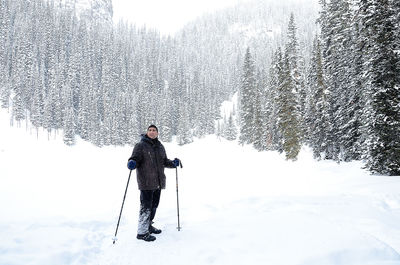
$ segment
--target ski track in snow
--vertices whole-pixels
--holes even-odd
[[[0,111],[0,236],[0,265],[29,265],[88,264],[92,265],[143,264],[233,264],[316,265],[400,265],[400,177],[372,176],[361,169],[362,163],[356,162],[339,164],[329,161],[315,162],[309,150],[303,149],[297,162],[284,161],[284,156],[274,152],[258,152],[247,146],[242,146],[210,136],[181,147],[169,143],[165,144],[169,158],[180,157],[185,168],[178,170],[181,224],[182,230],[177,232],[175,170],[166,169],[167,189],[163,190],[155,225],[164,231],[151,243],[136,240],[139,194],[133,173],[129,188],[116,244],[111,244],[128,175],[126,161],[132,150],[130,146],[97,148],[82,141],[72,148],[62,144],[61,136],[48,142],[47,135],[37,138],[24,128],[8,127],[7,115]]]

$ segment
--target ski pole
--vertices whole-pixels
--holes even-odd
[[[178,169],[176,166],[176,185],[177,201],[177,211],[178,223],[178,227],[177,228],[179,232],[181,228],[180,226],[180,222],[179,207],[179,203],[178,186]],[[179,163],[181,168],[183,167],[181,162],[179,159]]]
[[[115,233],[113,240],[113,243],[114,245],[117,239],[117,234],[120,222],[121,217],[124,204],[126,196],[129,183],[131,175],[132,170],[130,170],[130,171],[126,187],[124,195],[122,204],[119,216],[117,225]]]

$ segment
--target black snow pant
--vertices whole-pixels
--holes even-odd
[[[149,232],[149,228],[155,216],[157,208],[159,204],[161,189],[156,189],[158,190],[141,190],[140,198],[141,206],[140,204],[140,209],[138,225],[138,234],[141,235],[145,234]]]

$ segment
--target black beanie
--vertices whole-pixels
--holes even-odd
[[[149,130],[149,128],[155,128],[158,133],[158,128],[154,125],[153,124],[151,125],[146,129]]]

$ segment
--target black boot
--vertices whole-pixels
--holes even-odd
[[[149,233],[152,234],[159,234],[163,231],[160,229],[158,229],[154,227],[151,225],[150,225],[149,229]]]
[[[156,237],[155,237],[151,235],[149,234],[151,233],[147,233],[142,235],[138,234],[137,237],[137,239],[142,240],[149,242],[156,240]]]

